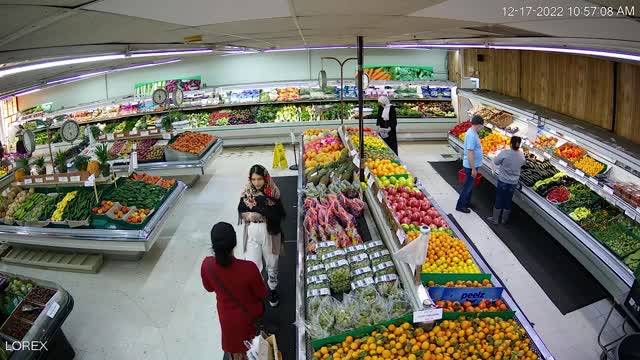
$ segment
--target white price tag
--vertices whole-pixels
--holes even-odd
[[[70,178],[70,182],[80,182],[80,176],[71,176]]]
[[[170,140],[171,138],[171,134],[166,132],[163,132],[162,134],[162,138],[166,140]]]
[[[129,131],[129,136],[134,136],[138,134],[138,133],[137,129],[132,129],[134,130]]]
[[[591,177],[587,180],[591,183],[595,185],[598,185],[598,180],[592,177]]]
[[[373,269],[374,272],[378,272],[387,268],[394,266],[393,262],[389,261],[383,263],[381,263],[375,266]]]
[[[551,157],[551,155],[545,152],[542,153],[543,157],[545,157],[546,159],[550,159]]]
[[[376,241],[371,241],[366,243],[364,246],[365,250],[371,249],[372,248],[385,246],[381,240],[374,240]]]
[[[585,173],[582,171],[578,169],[575,170],[576,175],[581,176],[579,177],[584,177]]]
[[[367,183],[369,187],[372,187],[375,182],[375,180],[374,176],[369,176]]]
[[[354,165],[358,168],[360,168],[360,160],[358,156],[355,156],[353,159],[353,161]]]
[[[625,211],[625,215],[631,218],[631,219],[635,219],[635,215],[633,211],[629,209],[626,209]]]
[[[370,257],[372,260],[375,259],[385,256],[389,256],[390,255],[389,251],[387,249],[372,253]]]
[[[430,309],[421,310],[413,312],[413,323],[427,323],[436,321],[442,319],[443,312],[443,308],[432,308]]]
[[[402,229],[398,229],[396,233],[397,236],[401,244],[401,245],[405,243],[407,239],[406,240],[406,235],[404,231]]]
[[[49,181],[55,181],[55,178],[51,176],[48,176],[44,178],[46,179],[44,180]]]
[[[568,163],[562,160],[559,160],[559,165],[563,167],[567,167],[568,165]]]
[[[614,194],[614,190],[608,186],[605,185],[603,188],[603,189],[605,192],[606,193],[612,195]]]
[[[398,279],[398,276],[395,274],[384,274],[386,275],[378,276],[376,277],[375,282],[378,283],[383,282],[387,282],[394,281]]]
[[[30,184],[32,183],[32,179],[30,178],[25,178],[24,181],[25,186],[26,184]]]
[[[59,176],[58,178],[58,182],[65,183],[67,183],[69,181],[68,177],[64,176]]]
[[[486,126],[487,128],[492,129],[494,128],[493,124],[489,123],[487,123]]]
[[[113,133],[109,133],[107,134],[106,135],[106,139],[109,140],[114,140],[114,135]]]
[[[352,274],[353,276],[357,276],[366,273],[371,273],[372,271],[372,269],[371,268],[367,266],[367,267],[360,268],[353,271]]]
[[[149,132],[147,131],[141,131],[140,134],[140,136],[148,136],[149,134]]]
[[[328,281],[328,276],[325,274],[321,274],[319,275],[318,275],[310,277],[308,283],[314,284],[317,283],[321,283],[325,281]]]
[[[380,190],[377,194],[377,197],[381,204],[382,202],[383,204],[383,195],[381,191]]]
[[[363,251],[365,250],[365,246],[362,244],[358,244],[356,245],[348,246],[346,249],[346,250],[349,254],[350,252]]]
[[[362,253],[351,257],[350,260],[353,264],[354,263],[366,260],[368,259],[368,255],[366,253]]]
[[[350,153],[352,157],[355,156],[357,156],[358,153],[357,152],[355,149],[351,149]]]
[[[56,302],[52,302],[49,307],[46,313],[48,317],[53,318],[54,318],[57,313],[58,309],[59,311],[60,305]]]
[[[117,138],[121,138],[125,136],[124,133],[116,133],[115,135]]]
[[[365,176],[370,177],[371,173],[368,167],[367,166],[364,170],[364,172]]]
[[[308,291],[307,293],[307,297],[327,296],[330,295],[330,290],[327,288],[323,288],[321,289],[313,289]]]
[[[549,129],[549,132],[552,134],[557,134],[557,131],[553,129]]]
[[[37,183],[43,183],[43,179],[41,178],[36,178],[35,181]]]
[[[320,242],[317,244],[317,248],[322,248],[333,247],[335,246],[335,242],[331,241],[323,241],[325,242]]]
[[[159,129],[155,128],[157,129],[153,129],[149,130],[150,134],[155,134],[159,133]]]

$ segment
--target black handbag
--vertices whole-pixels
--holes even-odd
[[[223,291],[230,297],[241,310],[250,321],[256,325],[257,333],[255,334],[260,334],[264,329],[263,323],[262,321],[262,317],[254,318],[250,313],[246,307],[238,300],[224,284],[221,280],[216,274],[213,267],[212,262],[210,265],[210,272],[215,280]],[[262,303],[263,307],[263,315],[265,310],[264,307],[264,303]]]

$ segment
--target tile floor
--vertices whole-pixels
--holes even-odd
[[[107,260],[99,274],[82,274],[52,271],[0,264],[1,270],[54,281],[67,289],[75,298],[75,308],[62,327],[81,360],[117,359],[122,360],[164,359],[168,360],[221,359],[219,324],[216,317],[215,296],[205,292],[202,287],[199,272],[201,259],[210,254],[208,231],[216,221],[225,221],[235,224],[237,220],[235,205],[250,166],[255,163],[271,166],[271,147],[227,149],[207,170],[206,174],[184,196],[174,218],[169,220],[159,240],[147,255],[138,262]],[[473,214],[455,217],[464,229],[475,229],[473,240],[488,262],[502,279],[557,359],[589,360],[598,358],[599,354],[596,338],[610,304],[605,300],[563,316],[505,246],[482,220]],[[446,211],[452,211],[457,197],[455,191],[428,166],[428,161],[444,160],[440,154],[455,153],[447,144],[410,143],[401,145],[399,153]],[[604,338],[610,338],[620,333],[621,317],[617,313],[611,325]],[[272,176],[295,175],[291,170],[272,171]]]

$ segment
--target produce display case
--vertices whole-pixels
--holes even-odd
[[[136,167],[131,170],[141,172],[153,175],[164,176],[199,176],[204,175],[205,170],[214,159],[222,153],[224,141],[219,138],[207,146],[199,156],[192,160],[167,161],[138,163]],[[124,164],[113,164],[111,170],[118,176],[127,176],[131,173],[128,161]]]
[[[390,221],[391,215],[382,194],[379,190],[375,179],[371,178],[367,184],[362,184],[367,205],[365,215],[369,227],[375,226],[371,233],[380,237],[391,255],[398,272],[402,285],[410,295],[413,311],[434,310],[434,304],[420,280],[416,279],[412,267],[397,260],[395,253],[405,244],[409,242],[403,229]],[[554,359],[551,355],[525,316],[507,291],[503,291],[500,295],[508,308],[507,311],[491,313],[472,313],[467,315],[481,317],[492,315],[514,320],[526,333],[525,338],[531,343],[530,350],[540,359]],[[297,323],[301,324],[307,317],[306,306],[306,279],[305,275],[306,263],[306,241],[298,241],[298,261],[297,270],[299,275],[296,281],[296,306]],[[311,341],[306,327],[298,326],[297,339],[297,359],[315,358],[321,346],[331,347],[335,343],[339,348],[341,342],[349,340],[343,336],[338,336],[318,342],[317,340]],[[447,227],[465,243],[475,263],[484,274],[476,274],[485,279],[490,278],[493,286],[502,288],[501,281],[493,275],[491,269],[463,233],[450,221],[446,219]],[[308,181],[302,166],[299,171],[298,188],[298,239],[306,239],[306,231],[303,224],[305,219],[304,211],[305,206],[304,197],[305,189],[310,185],[302,186]],[[351,154],[350,159],[354,164],[359,162],[353,145],[347,136],[348,128],[340,127],[338,133]],[[404,317],[377,324],[376,328],[392,324],[398,326],[404,323],[412,323],[417,312]],[[362,328],[348,334],[356,338],[368,335],[374,328]],[[444,214],[421,184],[418,184],[419,191],[432,202],[434,208],[440,213]],[[425,326],[427,330],[441,321],[432,322],[415,326]],[[443,313],[443,319],[454,318],[456,313]],[[413,354],[422,355],[423,351],[411,349]],[[306,145],[303,138],[300,143],[301,149]],[[300,150],[300,157],[304,160],[304,152]],[[401,161],[396,159],[397,163],[404,165]],[[368,177],[371,171],[366,171]],[[438,274],[442,275],[456,275],[454,274]]]
[[[513,114],[513,127],[518,127],[517,135],[525,138],[523,146],[540,161],[547,160],[557,171],[561,171],[573,182],[584,185],[602,204],[618,213],[615,220],[628,224],[629,236],[624,245],[629,251],[612,247],[617,241],[600,240],[581,225],[582,217],[575,220],[532,188],[529,178],[525,175],[520,179],[525,183],[514,197],[514,201],[535,219],[563,245],[608,291],[620,303],[628,293],[635,279],[632,256],[640,257],[640,241],[637,241],[637,250],[628,242],[638,238],[633,229],[637,229],[640,221],[640,210],[635,202],[635,187],[631,184],[640,184],[640,159],[636,157],[640,150],[638,146],[604,131],[523,101],[486,91],[460,90],[459,94],[477,107],[483,104]],[[496,152],[485,154],[481,172],[486,179],[495,184],[498,178],[493,171],[492,158]],[[575,144],[587,152],[579,160],[568,158],[560,150],[566,144]],[[463,142],[459,137],[449,134],[448,141],[457,150],[462,152]],[[493,130],[508,137],[512,134],[494,126]],[[596,160],[587,160],[587,167],[578,163],[585,160],[587,156]],[[580,157],[579,150],[576,156]]]
[[[146,115],[161,117],[172,111],[184,111],[191,131],[213,133],[227,140],[227,146],[264,145],[289,139],[290,131],[297,135],[308,127],[326,127],[353,116],[350,110],[355,106],[356,97],[353,84],[346,82],[344,105],[339,104],[339,92],[335,86],[335,81],[328,83],[333,89],[330,94],[325,94],[314,81],[235,85],[184,93],[187,100],[181,106],[165,109],[152,104],[150,98],[129,98],[98,102],[52,113],[47,117],[54,118],[52,129],[57,129],[65,119],[75,119],[82,126],[93,124],[101,126],[105,132],[113,131],[115,124],[122,124],[127,121],[135,123],[137,118]],[[402,140],[446,139],[446,129],[456,122],[456,114],[451,104],[451,88],[456,84],[439,81],[375,81],[366,89],[365,94],[373,113],[369,114],[368,124],[375,124],[376,100],[379,95],[387,95],[396,104],[399,122],[398,137]],[[36,139],[39,145],[47,139],[41,129],[36,129]],[[261,129],[255,143],[248,142],[246,135]],[[298,96],[292,91],[278,93],[279,89],[298,89]],[[64,145],[55,137],[53,146],[58,148]],[[274,96],[268,97],[273,92]]]
[[[155,209],[145,225],[140,229],[120,229],[105,223],[91,223],[90,227],[83,223],[81,227],[75,228],[75,222],[66,221],[58,222],[52,221],[48,227],[0,225],[0,240],[10,245],[41,248],[62,249],[84,252],[109,254],[130,258],[139,258],[151,248],[157,240],[163,228],[187,188],[183,182],[177,182],[170,192],[163,198],[160,205]],[[37,191],[44,191],[42,188]]]
[[[534,352],[542,359],[553,359],[553,357],[525,315],[499,279],[463,231],[447,217],[443,215],[443,220],[455,236],[463,241],[473,260],[480,272],[476,274],[469,274],[441,273],[431,274],[436,283],[454,280],[462,276],[467,280],[478,280],[489,279],[494,288],[504,288],[502,299],[507,307],[508,311],[495,314],[501,317],[513,317],[520,326],[526,331],[526,335],[534,346]],[[365,174],[369,178],[365,192],[366,199],[377,226],[386,242],[390,245],[390,249],[394,252],[412,240],[407,238],[408,234],[401,227],[390,210],[388,201],[381,188],[379,181],[374,180],[370,170],[366,167]],[[416,186],[430,202],[432,207],[440,214],[446,214],[429,193],[423,184],[417,182]],[[357,145],[351,141],[347,141],[353,155],[357,154]],[[452,314],[444,312],[443,319],[452,319]],[[489,316],[489,313],[482,312],[474,315],[481,317]],[[422,272],[423,282],[427,286],[426,274]],[[434,304],[432,297],[427,296],[428,302]],[[345,140],[347,131],[343,130],[341,134]],[[397,162],[407,168],[405,164],[398,158]]]
[[[72,310],[74,302],[72,297],[67,291],[56,284],[48,281],[28,278],[9,273],[1,272],[0,277],[11,281],[3,291],[3,300],[2,304],[3,314],[3,322],[0,328],[0,337],[4,354],[10,360],[51,358],[62,359],[71,359],[75,356],[75,352],[67,340],[61,328],[62,325]],[[6,351],[7,348],[13,349],[16,341],[44,344],[48,350],[19,350],[18,346],[15,351]],[[14,280],[21,283],[12,284]]]

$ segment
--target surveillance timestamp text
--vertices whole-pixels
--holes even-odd
[[[506,17],[614,17],[635,16],[635,6],[620,6],[616,7],[610,6],[520,6],[502,7],[502,15]]]

